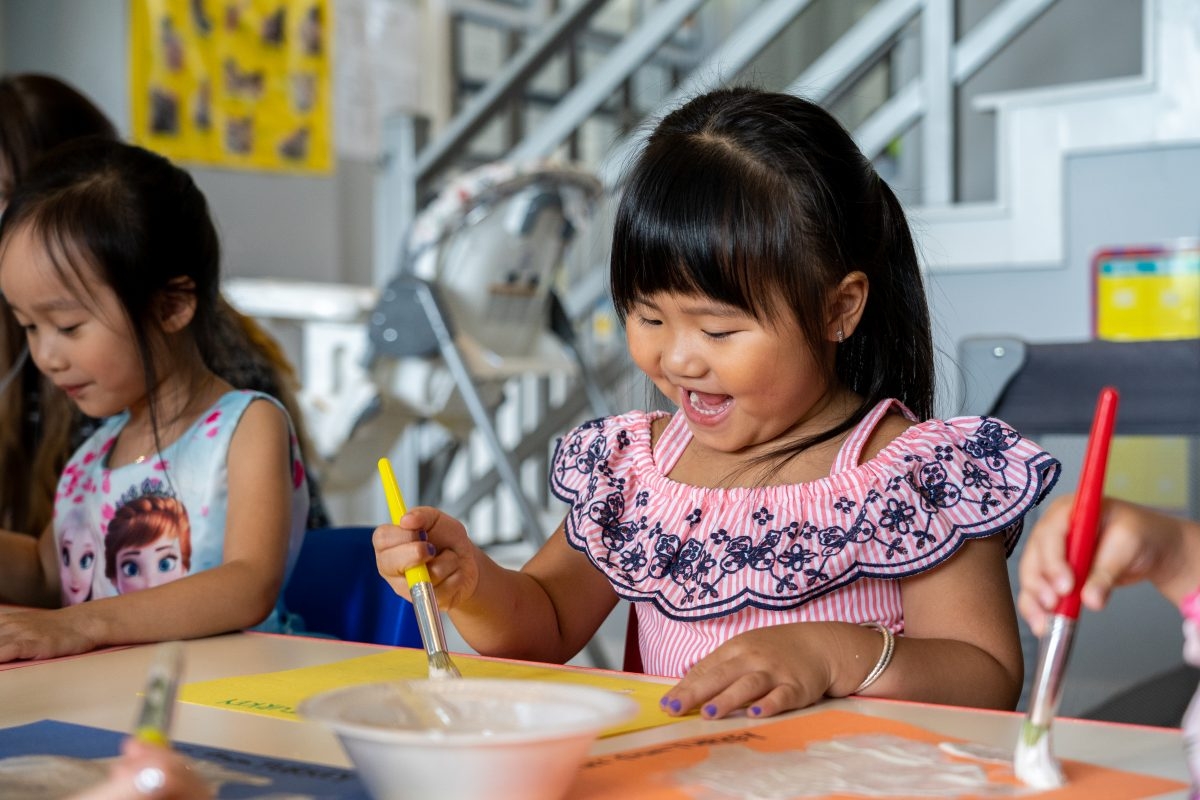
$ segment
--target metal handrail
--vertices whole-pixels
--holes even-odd
[[[924,156],[927,172],[923,196],[932,203],[949,203],[953,152],[952,89],[969,79],[1057,0],[1004,0],[958,41],[954,42],[952,0],[882,0],[791,83],[787,90],[820,102],[830,101],[855,82],[918,16],[926,30],[922,37],[923,73],[901,86],[863,122],[855,133],[868,156],[877,156],[891,141],[924,117],[929,127]],[[606,102],[613,92],[670,39],[684,19],[701,8],[705,0],[665,0],[544,118],[536,128],[511,148],[506,157],[517,161],[548,156]],[[526,45],[428,148],[418,155],[412,180],[420,185],[444,168],[504,103],[512,99],[570,37],[584,29],[604,0],[584,0],[558,13],[539,35]],[[602,180],[612,186],[618,181],[618,170],[643,140],[654,118],[689,96],[717,86],[723,77],[746,67],[812,0],[770,0],[763,2],[719,48],[687,76],[645,122],[615,145],[598,169]]]
[[[509,157],[517,161],[545,157],[588,118],[652,53],[678,31],[683,22],[707,0],[665,0],[605,58],[604,62],[568,93],[548,116],[521,142],[511,149]]]
[[[919,12],[924,0],[884,0],[848,31],[837,44],[816,60],[792,85],[788,90],[819,102],[829,98],[851,81],[880,50],[897,35],[906,23]],[[738,70],[750,63],[775,36],[810,4],[809,0],[776,0],[765,4],[741,26],[740,31],[692,73],[660,106],[664,109],[673,107],[688,97],[715,87],[719,82],[719,70]],[[646,124],[629,135],[611,151],[598,172],[605,184],[614,185],[619,182],[618,170],[629,161],[629,157],[644,141],[650,126]]]
[[[607,0],[581,0],[578,4],[565,7],[547,23],[540,34],[533,37],[505,65],[481,93],[475,96],[438,137],[418,153],[410,180],[417,186],[423,185],[457,156],[473,136],[485,127],[500,108],[523,91],[525,85],[556,55],[560,46],[586,25],[594,14]]]

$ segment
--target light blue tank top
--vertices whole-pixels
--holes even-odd
[[[252,401],[263,398],[286,412],[274,398],[254,391],[231,391],[220,398],[181,437],[153,457],[113,469],[108,466],[109,453],[129,418],[127,411],[107,419],[73,454],[60,477],[55,498],[54,532],[65,605],[112,596],[164,583],[221,564],[228,502],[228,455],[233,432]],[[294,431],[290,448],[293,487],[290,537],[285,577],[290,574],[304,536],[308,502],[307,481]],[[291,627],[280,597],[272,614],[255,629],[276,632]]]

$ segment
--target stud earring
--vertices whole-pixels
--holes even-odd
[[[836,333],[836,339],[839,344],[843,343],[845,339],[844,332],[843,330],[839,328]]]

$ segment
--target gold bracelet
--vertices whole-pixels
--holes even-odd
[[[863,622],[861,626],[876,628],[883,636],[884,640],[882,652],[877,662],[862,682],[851,694],[859,694],[875,682],[882,674],[890,663],[894,652],[895,642],[894,634],[885,626],[877,622]]]

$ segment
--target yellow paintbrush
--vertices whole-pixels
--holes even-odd
[[[160,644],[149,670],[141,707],[134,728],[134,736],[141,741],[162,746],[169,746],[169,733],[175,705],[176,694],[182,671],[182,644],[177,641],[168,641]]]
[[[448,654],[440,615],[427,567],[422,564],[405,571],[405,576],[408,583],[421,635],[428,657],[429,678],[433,679],[462,677]],[[393,524],[398,524],[406,512],[406,507],[389,461],[386,457],[379,460],[378,467]]]

